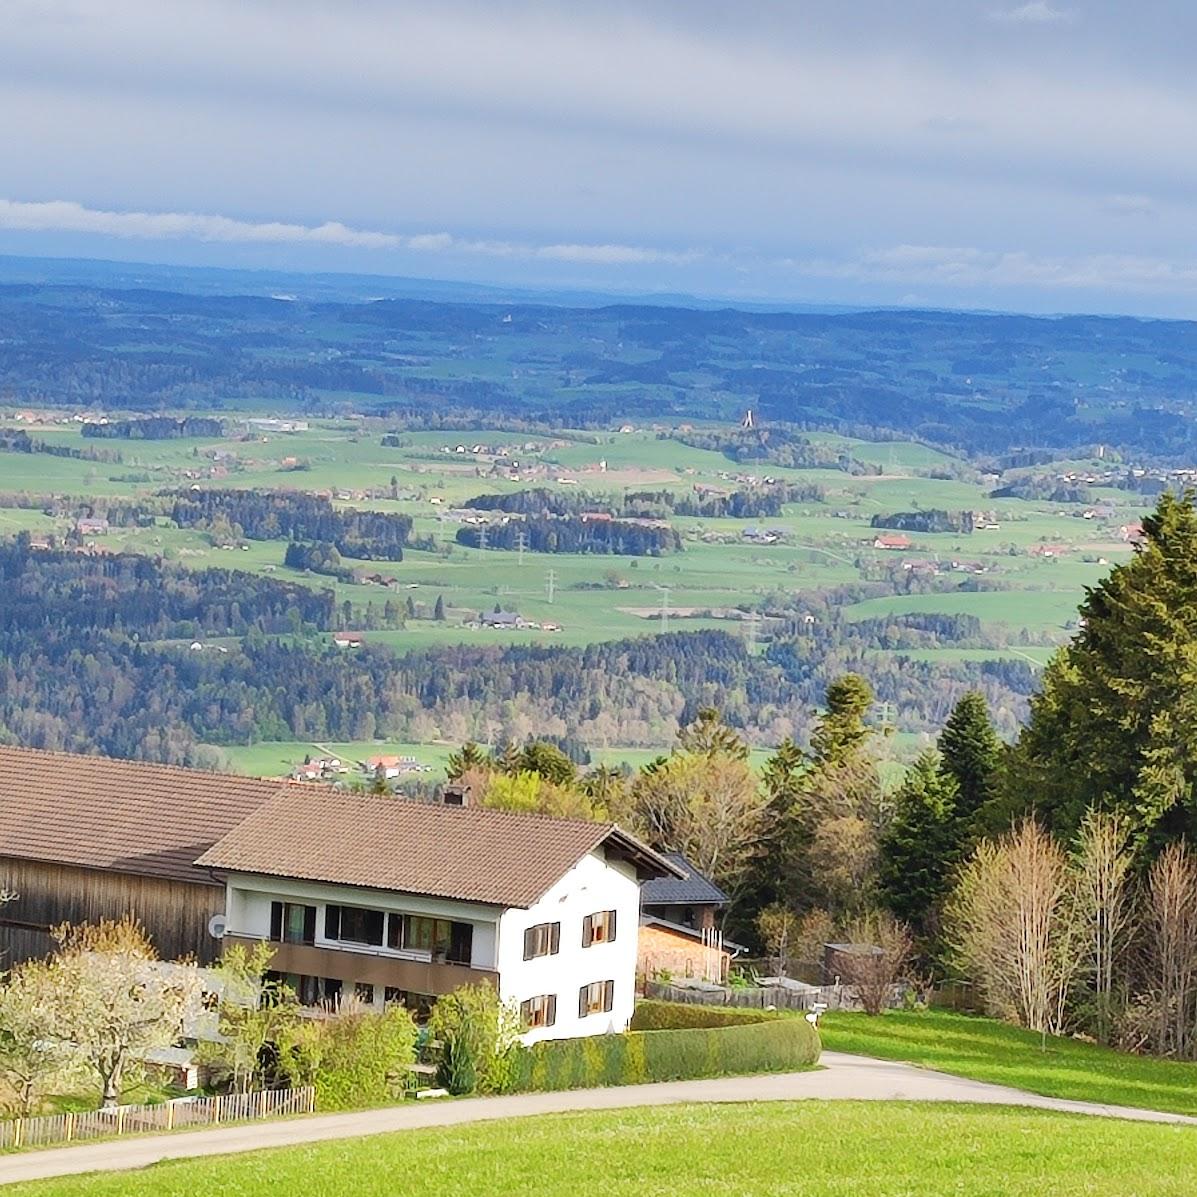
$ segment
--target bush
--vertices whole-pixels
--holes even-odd
[[[511,1085],[514,1091],[546,1091],[794,1070],[813,1065],[822,1050],[816,1029],[804,1019],[765,1011],[737,1010],[648,1001],[639,1005],[632,1026],[651,1027],[617,1034],[544,1041],[514,1052]]]
[[[712,1028],[760,1023],[781,1017],[791,1017],[774,1011],[739,1007],[729,1007],[654,1000],[643,1000],[637,1004],[631,1023],[631,1029],[637,1031],[669,1030],[695,1028]]]
[[[455,1095],[506,1092],[510,1087],[510,1080],[520,1027],[518,1015],[502,1003],[493,985],[483,982],[459,988],[435,1002],[429,1024],[429,1035],[441,1045],[437,1079],[440,1085]]]
[[[292,1085],[315,1085],[317,1106],[326,1111],[381,1104],[397,1096],[408,1080],[407,1066],[414,1062],[416,1031],[411,1015],[400,1007],[390,1007],[379,1013],[351,1007],[327,1018],[303,1018],[279,1037],[279,1067]]]

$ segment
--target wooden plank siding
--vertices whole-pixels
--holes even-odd
[[[82,924],[132,915],[142,923],[162,959],[194,958],[200,963],[211,963],[220,957],[220,942],[207,933],[212,915],[224,912],[225,886],[207,882],[199,869],[195,884],[75,866],[0,857],[0,888],[18,896],[0,909],[0,968],[47,954],[52,948],[50,929],[63,923]]]

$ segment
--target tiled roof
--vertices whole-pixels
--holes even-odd
[[[727,895],[696,869],[682,853],[663,853],[666,859],[685,875],[680,878],[667,876],[646,881],[642,886],[641,895],[642,907],[665,905],[721,905],[728,902]]]
[[[577,862],[600,846],[633,860],[648,875],[667,875],[674,867],[612,824],[527,815],[472,807],[451,807],[411,802],[392,797],[328,790],[303,789],[284,792],[256,811],[200,857],[197,865],[224,871],[277,876],[521,908],[532,905]]]
[[[192,863],[221,836],[285,787],[286,783],[99,757],[0,746],[0,855],[198,883],[211,880]]]

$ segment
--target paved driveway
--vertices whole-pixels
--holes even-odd
[[[833,1052],[823,1052],[821,1069],[810,1072],[676,1082],[438,1102],[413,1102],[377,1110],[310,1117],[34,1151],[0,1158],[0,1184],[83,1172],[139,1168],[165,1159],[207,1156],[431,1127],[559,1112],[683,1103],[800,1100],[911,1100],[1016,1105],[1094,1116],[1197,1125],[1197,1118],[1140,1109],[1042,1097],[1014,1089],[925,1070],[905,1064]]]

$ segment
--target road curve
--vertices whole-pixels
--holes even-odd
[[[918,1068],[912,1065],[834,1052],[824,1052],[819,1069],[806,1072],[674,1082],[437,1102],[411,1102],[381,1109],[265,1122],[48,1149],[0,1157],[0,1184],[81,1173],[140,1168],[162,1160],[217,1155],[431,1127],[562,1112],[687,1103],[819,1100],[932,1101],[1011,1105],[1101,1117],[1197,1125],[1197,1118],[1143,1109],[1052,1098]]]

